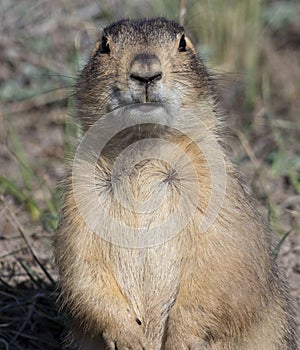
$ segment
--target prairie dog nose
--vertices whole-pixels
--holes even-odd
[[[143,53],[135,56],[133,60],[130,68],[130,72],[129,76],[131,80],[140,82],[146,85],[150,85],[149,84],[159,80],[162,78],[162,74],[161,65],[160,61],[156,55],[147,53]]]

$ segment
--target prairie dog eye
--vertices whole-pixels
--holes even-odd
[[[110,48],[108,42],[108,40],[106,36],[102,36],[101,44],[98,49],[96,53],[97,54],[106,54],[110,53]]]
[[[179,44],[178,51],[180,52],[184,52],[186,51],[186,47],[187,43],[186,45],[185,35],[183,34],[181,37]]]

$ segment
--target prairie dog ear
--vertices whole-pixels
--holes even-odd
[[[196,53],[196,50],[190,39],[186,36],[185,35],[186,44],[187,42],[187,47],[191,49],[193,53]]]
[[[91,56],[92,57],[94,57],[99,49],[101,45],[101,41],[99,40],[98,40],[95,45],[92,51]]]
[[[196,51],[190,39],[183,33],[184,34],[179,34],[177,38],[178,44],[178,51],[180,52],[184,52],[188,50],[191,50],[194,54]]]
[[[109,54],[110,52],[110,38],[104,34],[103,34],[101,39],[97,41],[93,49],[91,56],[93,57],[97,55],[104,54]]]

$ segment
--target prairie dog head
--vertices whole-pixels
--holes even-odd
[[[158,19],[128,20],[122,20],[112,24],[103,30],[102,36],[95,46],[89,60],[82,73],[78,83],[76,93],[78,114],[85,130],[105,114],[124,106],[130,106],[143,103],[158,103],[163,105],[168,112],[181,110],[196,111],[207,125],[213,127],[215,123],[213,110],[215,105],[209,77],[204,66],[197,56],[194,48],[184,31],[183,27],[172,21],[161,18]]]

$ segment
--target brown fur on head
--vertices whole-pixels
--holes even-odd
[[[194,47],[186,35],[183,28],[175,22],[161,18],[145,20],[122,20],[111,25],[104,29],[102,38],[98,41],[87,64],[82,73],[77,85],[78,114],[83,123],[85,129],[91,125],[104,114],[123,106],[135,104],[156,102],[163,103],[170,112],[174,109],[203,110],[214,110],[215,103],[209,76],[204,66],[197,56]],[[149,65],[149,75],[157,73],[157,79],[149,83],[146,92],[142,82],[135,79],[135,73],[139,71],[140,65]],[[204,122],[213,126],[216,122],[211,115]],[[142,73],[147,75],[147,71]]]

